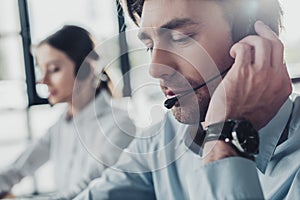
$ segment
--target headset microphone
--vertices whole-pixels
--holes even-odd
[[[179,99],[185,96],[190,93],[195,91],[205,86],[212,81],[228,72],[229,71],[231,67],[228,68],[221,73],[216,75],[216,76],[211,77],[209,80],[203,83],[198,86],[187,91],[183,94],[175,96],[169,99],[168,99],[164,102],[164,106],[168,109],[171,109],[176,103]]]

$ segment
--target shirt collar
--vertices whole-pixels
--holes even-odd
[[[259,153],[255,160],[256,160],[257,168],[264,174],[268,163],[273,155],[279,140],[286,126],[292,111],[293,104],[290,98],[288,98],[279,111],[267,125],[259,131],[260,141],[259,149]]]

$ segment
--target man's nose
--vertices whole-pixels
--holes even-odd
[[[175,73],[176,73],[176,59],[175,54],[167,50],[157,48],[153,48],[152,53],[152,59],[149,71],[150,75],[155,78],[162,79],[171,76]]]

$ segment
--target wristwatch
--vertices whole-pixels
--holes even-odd
[[[251,158],[257,154],[258,154],[259,142],[259,138],[258,133],[249,121],[245,120],[229,120],[217,123],[210,125],[205,128],[206,134],[204,141],[204,143],[208,141],[217,140],[222,140],[234,147],[237,152],[241,155],[246,157]]]

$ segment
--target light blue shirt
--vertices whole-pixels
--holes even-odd
[[[300,160],[300,120],[298,115],[300,111],[300,97],[292,95],[285,103],[275,117],[264,128],[259,131],[260,139],[260,147],[256,162],[240,157],[228,157],[203,166],[201,155],[201,149],[194,144],[189,136],[190,127],[177,123],[169,113],[163,123],[154,127],[142,137],[138,138],[123,155],[115,167],[107,169],[100,178],[93,181],[86,190],[76,198],[81,199],[93,199],[97,200],[108,199],[131,199],[145,200],[150,199],[169,200],[236,199],[300,199],[300,176],[299,172]],[[286,125],[288,125],[287,140],[281,140]],[[279,145],[279,140],[283,141]]]

